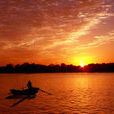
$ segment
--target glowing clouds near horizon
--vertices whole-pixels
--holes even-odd
[[[0,56],[0,63],[3,64],[11,63],[16,64],[26,62],[33,62],[43,64],[52,64],[50,63],[57,64],[63,63],[70,64],[82,64],[78,61],[80,61],[82,57],[85,58],[88,56],[93,57],[94,56],[100,59],[97,61],[96,59],[88,60],[89,59],[84,60],[84,63],[87,64],[92,62],[114,62],[114,54],[110,60],[109,52],[113,54],[114,44],[114,23],[113,6],[114,2],[111,0],[108,1],[104,0],[99,1],[97,0],[39,0],[6,0],[0,2],[0,49],[1,47]],[[73,56],[77,60],[72,61]],[[102,61],[102,56],[106,57]],[[83,56],[83,52],[87,53]],[[104,48],[108,51],[103,51]],[[106,47],[111,47],[109,49]],[[102,54],[98,54],[102,52]],[[106,61],[109,60],[111,61]]]

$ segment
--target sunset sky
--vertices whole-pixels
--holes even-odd
[[[80,64],[99,63],[105,63],[114,62],[114,0],[0,0],[0,65],[5,65],[10,63],[13,64],[21,64],[25,62],[43,64],[47,65],[48,64],[58,64],[62,63],[78,65]]]

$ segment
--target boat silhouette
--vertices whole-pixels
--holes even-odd
[[[37,88],[33,88],[29,89],[25,89],[21,90],[12,89],[10,90],[11,94],[16,95],[34,95],[41,89]]]
[[[53,95],[52,94],[45,91],[39,88],[33,87],[31,86],[31,82],[29,81],[27,85],[29,87],[26,89],[21,89],[19,90],[15,89],[11,89],[9,94],[11,94],[5,98],[8,99],[21,99],[17,102],[15,103],[10,107],[13,107],[20,103],[26,99],[30,99],[28,100],[33,99],[35,98],[37,93],[40,91],[45,93],[49,95]]]

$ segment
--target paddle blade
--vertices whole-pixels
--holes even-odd
[[[40,89],[39,88],[40,91],[45,93],[49,95],[53,95],[52,94]]]

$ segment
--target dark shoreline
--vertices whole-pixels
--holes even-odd
[[[5,66],[0,66],[0,73],[28,73],[26,74],[35,73],[84,73],[82,72],[87,73],[109,73],[114,72],[114,63],[107,63],[97,64],[99,63],[95,64],[89,64],[83,67],[79,66],[71,65],[73,64],[67,65],[63,63],[60,65],[55,65],[53,64],[49,65],[33,64],[26,63],[19,65],[20,64],[13,66],[15,65],[9,64]]]
[[[41,73],[0,73],[1,74],[44,74],[42,73],[46,74],[51,73],[51,74],[58,73],[56,74],[66,73],[64,74],[71,73],[94,73],[92,74],[97,73],[102,73],[100,74],[105,73],[114,73],[114,72],[41,72],[43,73],[39,72]]]

